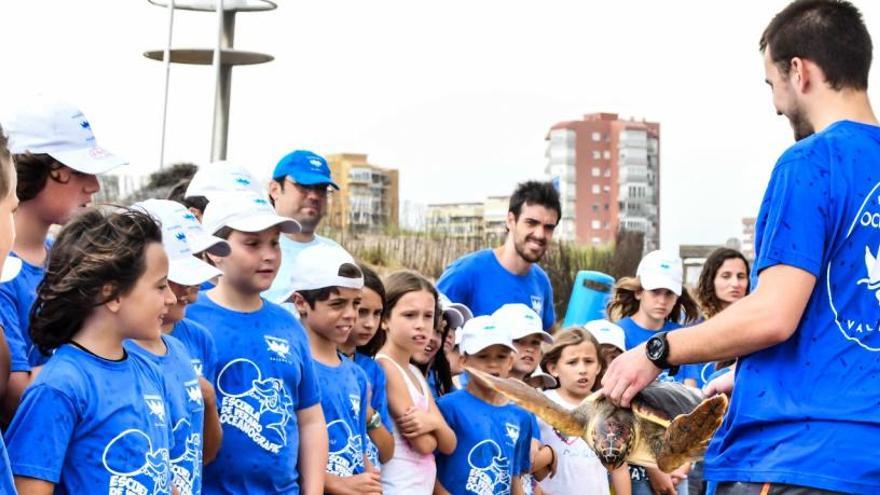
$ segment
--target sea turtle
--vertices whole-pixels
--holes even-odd
[[[712,436],[721,423],[728,406],[728,399],[724,394],[705,399],[697,389],[673,382],[653,382],[635,397],[630,408],[617,407],[598,392],[589,396],[576,408],[570,411],[557,404],[536,390],[517,380],[501,378],[467,367],[470,376],[535,414],[562,434],[584,438],[608,470],[614,470],[625,462],[646,467],[656,467],[668,473],[687,463],[701,458]]]

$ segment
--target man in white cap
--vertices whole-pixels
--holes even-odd
[[[41,96],[25,101],[2,121],[9,138],[9,148],[13,155],[18,179],[17,190],[20,204],[15,214],[16,236],[12,254],[23,261],[22,270],[15,279],[0,285],[0,320],[10,345],[11,359],[11,373],[4,405],[5,418],[10,420],[23,391],[31,379],[31,369],[45,360],[32,346],[28,329],[29,313],[36,296],[36,288],[43,277],[45,264],[51,244],[46,240],[51,225],[63,225],[78,212],[90,205],[93,195],[101,189],[96,176],[128,163],[127,161],[107,151],[97,143],[89,121],[80,110],[65,102]]]

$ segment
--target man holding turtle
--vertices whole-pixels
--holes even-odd
[[[625,406],[666,367],[739,357],[729,413],[711,444],[705,459],[705,478],[718,483],[717,494],[880,493],[880,461],[873,446],[880,445],[880,315],[880,129],[866,93],[872,55],[872,43],[860,13],[850,2],[835,0],[799,0],[784,8],[769,24],[759,42],[776,112],[788,118],[798,141],[781,156],[772,173],[756,223],[755,291],[705,323],[666,334],[662,333],[614,360],[604,377],[603,392],[614,402]]]

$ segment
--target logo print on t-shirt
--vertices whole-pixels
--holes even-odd
[[[203,397],[200,385],[198,380],[194,380],[184,383],[187,394],[188,400],[195,403],[200,404],[203,402]]]
[[[869,352],[880,352],[880,321],[877,316],[880,299],[880,267],[878,260],[880,253],[880,184],[877,182],[866,197],[852,222],[844,240],[836,251],[832,252],[827,264],[826,275],[827,292],[831,311],[835,322],[843,337]]]
[[[361,405],[361,399],[359,395],[355,394],[349,394],[349,398],[351,405],[352,412],[354,417],[359,417],[360,413]]]
[[[531,306],[534,311],[539,314],[539,315],[543,313],[543,297],[539,296],[531,295]]]
[[[202,445],[200,433],[191,432],[186,438],[180,438],[178,433],[192,430],[191,424],[187,419],[182,419],[174,426],[175,450],[181,450],[180,455],[171,459],[172,481],[180,495],[192,495],[195,482],[202,465]],[[177,442],[183,443],[183,448],[178,447]]]
[[[229,361],[217,375],[217,389],[221,393],[220,418],[221,423],[239,429],[263,449],[276,454],[287,445],[287,424],[293,416],[293,401],[281,379],[271,377],[263,378],[262,372],[255,362],[242,358]]]
[[[290,350],[290,345],[287,339],[266,335],[263,336],[268,346],[268,350],[274,354],[273,359],[289,362]]]
[[[520,432],[520,427],[517,425],[509,423],[505,423],[505,427],[507,436],[511,441],[511,445],[515,445],[519,438]]]
[[[468,461],[470,468],[465,488],[468,492],[480,495],[510,495],[510,462],[503,454],[501,448],[492,439],[486,439],[476,444],[470,451],[468,455]]]
[[[153,450],[151,439],[146,433],[137,429],[127,429],[112,439],[105,447],[102,457],[102,462],[105,468],[111,475],[108,488],[108,495],[170,495],[172,491],[171,487],[170,464],[168,450],[164,448]]]
[[[164,402],[160,396],[154,395],[144,395],[143,397],[146,404],[148,406],[151,417],[155,417],[161,425],[165,425],[165,407]]]
[[[196,375],[200,377],[204,376],[203,373],[203,364],[201,360],[199,359],[191,359],[191,363],[196,374]]]
[[[349,425],[342,419],[337,419],[327,424],[329,443],[328,461],[326,469],[327,473],[342,477],[352,476],[357,468],[363,467],[363,459],[364,453],[361,435],[353,433]]]

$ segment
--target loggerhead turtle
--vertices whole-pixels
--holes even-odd
[[[595,452],[607,470],[614,470],[625,462],[646,467],[656,467],[668,473],[687,463],[701,458],[712,436],[721,423],[728,406],[728,399],[724,394],[704,399],[698,390],[678,383],[666,382],[653,382],[635,397],[630,408],[617,407],[598,392],[589,396],[576,408],[570,411],[563,408],[536,390],[517,380],[496,377],[472,368],[466,368],[471,377],[500,393],[536,415],[563,434],[583,438]]]

